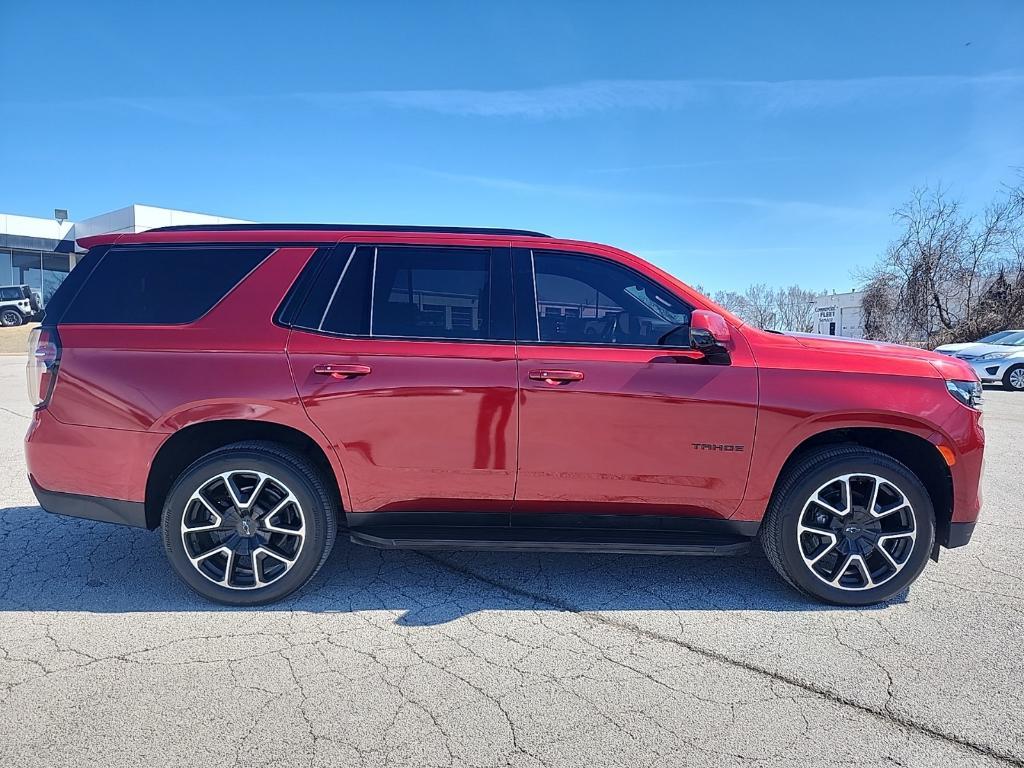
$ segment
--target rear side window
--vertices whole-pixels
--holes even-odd
[[[378,249],[373,286],[371,333],[376,336],[427,338],[484,339],[491,337],[488,318],[490,274],[490,249],[456,248],[393,248],[382,247]]]
[[[145,324],[181,324],[195,321],[209,310],[272,252],[272,248],[198,247],[147,248],[111,249],[102,256],[60,319],[64,323]]]
[[[320,265],[310,270],[300,310],[287,303],[278,314],[278,323],[343,336],[474,341],[512,340],[514,332],[510,250],[506,248],[341,245]]]
[[[23,290],[17,287],[12,287],[0,288],[0,300],[7,301],[24,299],[25,297]]]

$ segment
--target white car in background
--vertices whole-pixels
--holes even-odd
[[[1012,391],[1024,391],[1024,331],[1017,330],[991,336],[972,344],[943,345],[936,350],[956,357],[969,362],[983,383],[997,383]],[[955,346],[957,350],[949,350]],[[996,341],[990,341],[996,336]]]
[[[973,342],[946,344],[935,348],[936,352],[969,360],[975,357],[989,352],[998,351],[1002,345],[1006,344],[1009,337],[1017,335],[1024,334],[1024,329],[1006,330],[995,333]]]

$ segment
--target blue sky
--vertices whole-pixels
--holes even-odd
[[[916,185],[942,183],[972,206],[981,206],[1024,165],[1024,2],[677,3],[515,2],[243,3],[36,3],[0,1],[0,212],[47,216],[58,206],[81,218],[135,202],[262,220],[447,224],[520,227],[619,245],[710,289],[741,289],[753,280],[846,290],[853,271],[871,263],[895,232],[890,213]]]

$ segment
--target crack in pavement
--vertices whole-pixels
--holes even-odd
[[[837,704],[855,709],[877,719],[897,725],[910,731],[955,745],[980,756],[992,758],[1024,768],[1024,757],[1019,756],[942,731],[889,710],[870,706],[834,691],[776,670],[729,656],[716,650],[696,645],[683,639],[666,635],[580,608],[553,596],[531,591],[479,573],[465,566],[450,562],[434,554],[418,551],[419,556],[445,569],[499,589],[511,594],[541,603],[563,612],[575,614],[595,623],[631,632],[655,641],[673,644],[708,659],[731,666],[799,688]]]

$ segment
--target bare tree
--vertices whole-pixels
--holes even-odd
[[[862,276],[868,286],[865,298],[865,329],[868,337],[896,341],[944,341],[977,333],[979,325],[979,304],[998,274],[1000,264],[1013,256],[1015,244],[1021,242],[1024,223],[1024,190],[1020,183],[1009,188],[978,217],[964,213],[959,201],[951,199],[943,189],[917,189],[909,201],[893,214],[902,231],[871,270]]]
[[[743,296],[733,291],[717,291],[713,294],[712,298],[717,304],[730,311],[738,315],[743,316],[744,304]]]
[[[797,285],[792,285],[785,288],[780,288],[775,291],[776,329],[807,333],[814,330],[816,292],[804,289]]]
[[[777,304],[774,290],[764,283],[757,283],[749,286],[742,296],[742,316],[749,322],[759,328],[774,329],[777,323]]]
[[[742,294],[732,291],[716,291],[712,297],[716,303],[737,315],[749,323],[760,328],[806,332],[813,330],[814,322],[814,302],[816,293],[796,285],[783,288],[773,288],[764,283],[751,284]]]

